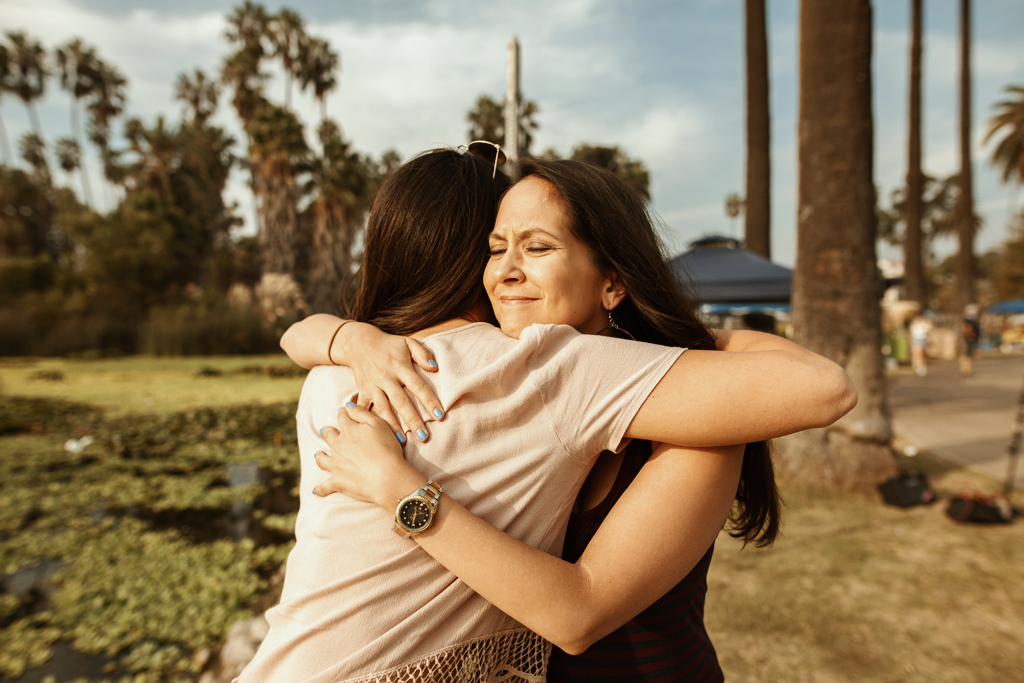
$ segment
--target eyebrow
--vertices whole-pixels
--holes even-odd
[[[541,234],[550,237],[551,239],[558,240],[558,237],[540,228],[528,228],[516,234],[522,239],[527,239],[537,234]],[[505,240],[507,241],[507,238],[492,231],[489,235],[489,239],[491,238]]]

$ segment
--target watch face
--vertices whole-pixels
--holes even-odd
[[[402,505],[399,511],[398,518],[401,524],[407,529],[411,531],[416,531],[424,529],[429,523],[431,516],[431,509],[425,502],[418,500],[409,500]]]

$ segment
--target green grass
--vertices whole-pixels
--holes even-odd
[[[267,404],[297,400],[303,377],[280,378],[238,373],[240,369],[253,365],[302,371],[283,355],[268,356],[156,358],[150,357],[131,357],[90,361],[67,359],[0,359],[0,394],[65,399],[102,407],[112,417],[130,414],[165,414],[197,407],[218,407],[252,403]],[[196,376],[205,367],[222,372],[220,377]],[[62,379],[45,379],[53,373],[59,373]]]

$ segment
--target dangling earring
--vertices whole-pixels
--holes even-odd
[[[634,341],[636,341],[635,337],[630,333],[626,330],[620,327],[615,321],[612,316],[611,310],[607,310],[608,317],[609,327],[616,332],[619,332],[626,335]]]

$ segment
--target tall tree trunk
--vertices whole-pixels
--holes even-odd
[[[960,189],[956,212],[959,241],[959,250],[956,262],[956,316],[962,315],[965,307],[974,300],[974,254],[973,250],[974,224],[971,146],[971,77],[970,54],[970,0],[960,0],[961,27],[960,122],[960,158],[961,166],[959,176]]]
[[[745,234],[745,248],[770,259],[770,118],[767,37],[765,0],[746,0],[745,20],[746,26],[746,80],[747,142]]]
[[[800,7],[799,163],[797,257],[793,286],[793,318],[796,341],[843,366],[859,391],[858,407],[830,428],[811,430],[781,440],[777,461],[780,478],[832,488],[851,488],[869,485],[894,474],[895,466],[888,447],[891,431],[881,353],[880,280],[876,263],[873,164],[872,81],[872,12],[869,0],[802,0]]]
[[[295,250],[295,240],[298,222],[295,205],[296,187],[290,163],[286,160],[261,164],[260,172],[257,177],[257,186],[259,190],[262,229],[260,235],[263,258],[263,273],[285,274],[294,277],[296,255]]]
[[[0,118],[0,143],[3,156],[3,163],[9,166],[13,164],[13,159],[10,145],[5,126],[3,123],[2,118]]]
[[[77,100],[72,98],[71,103],[71,118],[72,134],[75,140],[79,145],[81,157],[79,168],[85,201],[87,206],[92,207],[93,201],[91,190],[91,186],[88,178],[87,157],[87,149],[81,137]]]
[[[923,180],[921,168],[921,69],[922,47],[922,0],[911,0],[912,28],[911,32],[908,167],[906,185],[905,209],[906,229],[904,243],[904,257],[905,269],[903,285],[903,299],[918,302],[927,308],[922,257],[922,242],[921,227]]]
[[[347,208],[336,195],[332,196],[330,188],[326,192],[322,189],[314,208],[314,222],[310,253],[310,268],[306,291],[306,297],[312,313],[324,312],[337,314],[341,312],[342,290],[347,276],[351,271],[354,239],[361,223],[359,216]]]

